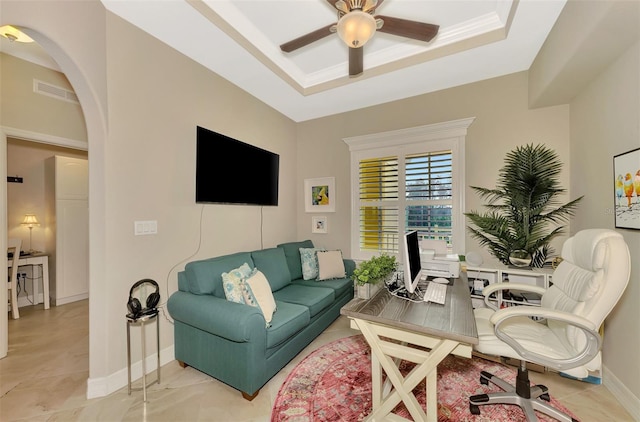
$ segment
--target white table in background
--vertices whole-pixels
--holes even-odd
[[[44,309],[50,309],[49,286],[49,277],[48,254],[41,252],[37,252],[35,253],[21,256],[18,262],[18,266],[40,266],[42,270],[43,288],[43,295]],[[33,295],[34,305],[41,303],[38,301],[39,291],[38,284],[32,274],[32,278],[34,279],[33,286]],[[8,268],[12,267],[11,262],[9,262]]]

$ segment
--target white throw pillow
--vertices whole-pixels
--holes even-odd
[[[318,280],[323,280],[339,278],[343,278],[346,276],[344,264],[341,251],[339,250],[332,251],[317,251],[318,269],[319,274],[318,276]]]
[[[274,297],[272,293],[270,284],[264,274],[260,270],[255,269],[251,276],[248,277],[245,281],[250,287],[253,294],[264,316],[268,326],[270,325],[273,314],[276,310],[276,305]]]

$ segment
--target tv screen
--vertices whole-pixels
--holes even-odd
[[[196,203],[203,203],[241,204],[274,206],[278,204],[279,168],[279,155],[210,130],[197,126],[196,175]]]

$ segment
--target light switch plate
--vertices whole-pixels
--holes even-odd
[[[146,235],[157,234],[157,220],[150,220],[146,221],[134,221],[134,235]]]

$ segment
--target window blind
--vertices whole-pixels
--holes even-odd
[[[399,157],[393,156],[363,159],[359,161],[359,242],[361,251],[395,253],[399,251],[399,240],[405,231],[418,229],[420,238],[446,240],[450,245],[452,232],[452,151],[442,151],[413,154]],[[404,221],[400,220],[403,213]]]

